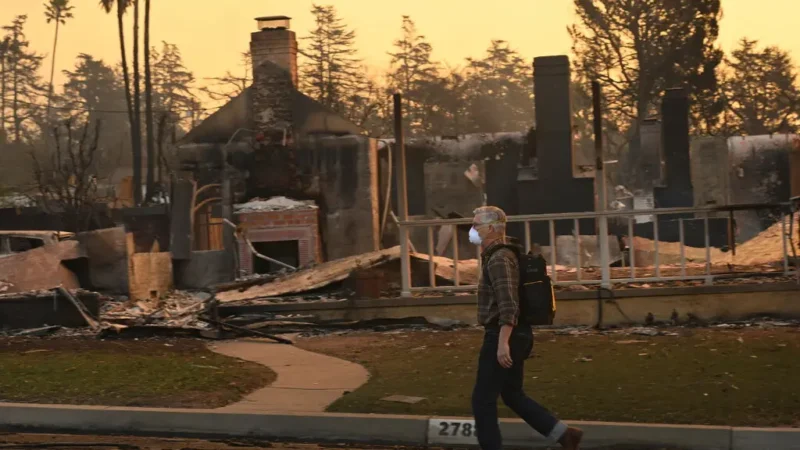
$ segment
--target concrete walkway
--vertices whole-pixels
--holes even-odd
[[[277,379],[272,385],[254,392],[247,396],[241,401],[219,409],[219,411],[241,413],[271,413],[325,412],[326,407],[345,394],[363,385],[369,379],[369,374],[364,367],[344,360],[303,350],[292,345],[278,344],[263,340],[239,340],[212,344],[208,347],[216,353],[257,363],[268,367],[277,373]]]

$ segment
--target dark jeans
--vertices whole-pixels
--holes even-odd
[[[472,396],[472,406],[480,447],[484,450],[497,450],[502,448],[502,439],[498,421],[497,402],[498,396],[502,398],[503,402],[536,431],[546,437],[551,437],[559,421],[545,408],[527,396],[523,390],[524,362],[530,354],[533,347],[533,334],[530,326],[519,326],[513,330],[509,343],[511,357],[513,361],[512,368],[504,369],[497,360],[497,352],[499,337],[499,327],[487,327],[480,352],[477,377]],[[561,423],[560,428],[565,426]]]

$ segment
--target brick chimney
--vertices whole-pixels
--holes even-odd
[[[251,33],[251,53],[253,60],[253,92],[251,105],[255,129],[265,137],[261,145],[285,145],[291,140],[293,120],[293,102],[297,84],[297,44],[295,32],[288,30],[290,19],[284,15],[257,18],[259,31]]]
[[[250,47],[254,70],[267,61],[271,62],[287,71],[290,75],[293,84],[296,88],[298,81],[297,66],[297,60],[298,46],[295,32],[290,30],[290,18],[285,16],[268,16],[256,18],[259,31],[252,33]]]

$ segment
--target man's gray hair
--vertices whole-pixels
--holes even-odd
[[[497,230],[505,230],[507,220],[507,216],[503,210],[494,206],[483,206],[474,210],[475,220],[477,223],[489,225],[494,225]]]

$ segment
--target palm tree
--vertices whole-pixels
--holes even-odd
[[[116,8],[121,55],[121,62],[125,87],[125,91],[128,114],[131,131],[131,141],[134,165],[133,169],[134,199],[137,205],[141,200],[141,188],[136,186],[141,186],[141,135],[138,131],[139,127],[137,126],[138,118],[134,113],[133,100],[131,93],[131,79],[128,66],[125,40],[123,16],[133,0],[100,0],[100,4],[107,13],[111,13],[116,3]]]
[[[73,18],[71,10],[75,9],[69,5],[69,0],[51,0],[45,5],[46,9],[45,14],[48,23],[55,21],[55,32],[53,50],[52,54],[51,69],[49,88],[47,101],[46,118],[50,118],[50,110],[52,101],[54,73],[59,30],[59,25],[66,25],[66,19]]]
[[[150,0],[145,0],[145,18],[144,41],[145,89],[145,110],[146,132],[147,167],[146,186],[147,186],[145,199],[148,201],[154,196],[154,189],[155,161],[156,163],[153,121],[153,110],[151,70],[150,51]]]

